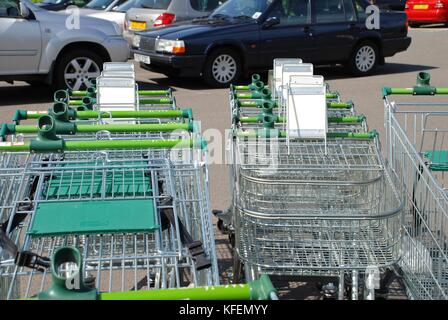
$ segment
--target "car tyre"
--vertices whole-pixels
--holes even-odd
[[[356,76],[365,76],[371,74],[376,68],[378,64],[379,58],[379,52],[378,48],[376,44],[370,41],[362,42],[356,46],[349,60],[347,65],[350,73]]]
[[[240,77],[242,73],[242,65],[240,56],[232,49],[225,48],[221,48],[214,51],[207,57],[204,67],[203,73],[203,77],[207,84],[213,87],[218,88],[222,88],[227,87],[231,84],[237,82]]]
[[[56,63],[54,77],[54,85],[55,89],[67,89],[82,90],[86,89],[88,85],[87,80],[98,77],[100,74],[105,61],[98,55],[90,50],[82,49],[76,49],[69,52],[60,57]],[[81,87],[77,87],[77,83],[81,83]]]

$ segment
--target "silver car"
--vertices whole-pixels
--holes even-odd
[[[163,26],[179,21],[188,20],[208,15],[216,8],[225,2],[227,0],[136,0],[137,4],[134,4],[134,8],[127,11],[124,26],[124,37],[132,44],[133,35],[136,32]]]
[[[125,62],[129,56],[129,48],[128,44],[121,34],[121,28],[115,23],[109,21],[83,16],[79,16],[79,25],[71,24],[74,20],[69,13],[46,11],[25,0],[0,0],[0,80],[11,82],[15,80],[22,80],[31,83],[42,82],[53,84],[57,88],[70,88],[76,90],[82,89],[90,85],[90,80],[97,77],[100,73],[103,63],[109,61]]]

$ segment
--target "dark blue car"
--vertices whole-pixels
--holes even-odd
[[[378,64],[383,64],[385,59],[409,47],[411,40],[407,35],[407,25],[406,14],[402,12],[384,11],[376,15],[366,10],[370,3],[364,0],[228,0],[209,16],[141,33],[133,39],[134,57],[146,69],[163,73],[169,76],[202,76],[212,87],[225,87],[237,81],[242,74],[272,68],[273,59],[277,58],[296,57],[315,64],[344,64],[354,75],[366,75],[371,73]]]

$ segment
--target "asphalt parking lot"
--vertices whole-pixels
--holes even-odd
[[[408,51],[387,59],[385,65],[380,67],[374,75],[362,78],[353,78],[347,75],[341,68],[323,67],[316,68],[315,73],[323,75],[332,89],[340,92],[344,100],[354,100],[358,112],[367,116],[369,127],[376,130],[380,133],[380,137],[384,136],[383,121],[383,105],[380,92],[383,86],[409,87],[415,83],[416,73],[422,71],[430,72],[433,85],[448,86],[448,29],[438,27],[426,28],[410,29],[409,33],[412,38],[412,44]],[[189,107],[193,108],[195,118],[201,120],[202,131],[211,128],[217,129],[223,133],[230,125],[230,121],[228,101],[228,89],[209,89],[201,79],[168,79],[164,75],[148,72],[137,67],[137,78],[141,89],[153,89],[171,87],[175,90],[175,96],[179,106],[184,108]],[[0,86],[0,122],[10,122],[14,111],[18,108],[33,110],[47,110],[52,100],[52,91],[46,87],[38,88],[32,87],[23,82],[16,82],[12,85],[1,81]],[[226,209],[230,200],[229,179],[229,174],[227,166],[218,164],[210,166],[210,182],[211,208],[216,209]],[[231,271],[231,255],[226,237],[221,235],[217,232],[217,246],[219,253],[223,282],[227,282]],[[224,159],[224,148],[221,155]],[[298,298],[307,298],[305,295]]]

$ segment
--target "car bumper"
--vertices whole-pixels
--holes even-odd
[[[141,67],[148,70],[163,73],[170,73],[175,74],[179,76],[189,76],[193,77],[201,75],[203,67],[205,60],[205,56],[187,55],[182,56],[161,54],[153,52],[149,52],[137,50],[131,50],[132,54],[136,53],[137,54],[145,55],[150,57],[150,64],[140,63]]]
[[[128,42],[122,37],[108,37],[103,44],[105,48],[106,48],[108,52],[112,62],[124,62],[128,60],[130,53],[130,48]]]
[[[409,37],[402,37],[404,38],[388,39],[384,39],[383,42],[383,56],[385,57],[389,57],[394,55],[399,52],[406,51],[409,47],[411,43],[411,38]]]
[[[435,23],[448,22],[448,9],[434,9],[430,10],[410,10],[406,11],[408,17],[408,21],[413,22],[422,22]]]

